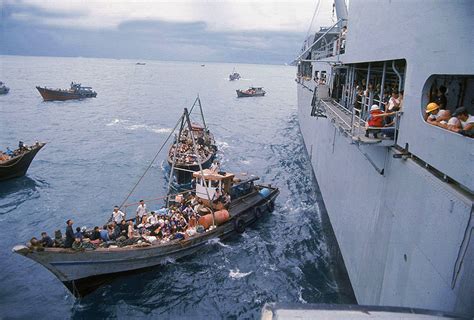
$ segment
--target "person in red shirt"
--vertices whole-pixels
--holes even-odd
[[[374,104],[370,109],[370,115],[368,120],[367,125],[365,136],[368,137],[370,132],[371,133],[373,134],[374,138],[378,138],[377,136],[381,131],[382,130],[372,129],[375,127],[379,127],[379,128],[383,127],[384,123],[384,117],[379,115],[383,115],[383,112],[378,105]]]

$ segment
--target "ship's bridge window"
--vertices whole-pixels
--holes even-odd
[[[421,102],[421,110],[424,120],[431,125],[437,126],[450,131],[470,137],[474,137],[474,75],[433,75],[427,79],[424,87]]]

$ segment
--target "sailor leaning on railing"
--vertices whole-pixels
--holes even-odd
[[[426,121],[431,124],[448,130],[454,132],[473,138],[474,136],[474,116],[469,114],[467,109],[464,107],[459,107],[451,114],[449,110],[445,110],[440,107],[436,102],[431,102],[426,106],[425,117]]]

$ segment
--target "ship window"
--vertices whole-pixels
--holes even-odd
[[[432,75],[427,80],[424,86],[421,101],[421,112],[424,119],[428,123],[445,129],[454,132],[473,137],[474,125],[474,75]]]

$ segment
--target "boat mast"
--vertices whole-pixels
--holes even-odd
[[[204,175],[200,157],[197,149],[195,140],[190,120],[189,115],[187,108],[185,108],[184,111],[184,116],[185,116],[189,131],[191,135],[194,152],[198,159],[198,163],[201,175],[201,177],[204,181]],[[212,207],[212,204],[210,196],[208,190],[207,186],[205,189],[210,204],[210,208],[212,216],[213,226],[215,226],[215,222],[214,211]]]
[[[184,126],[184,112],[180,120],[181,122],[179,132],[175,139],[175,141],[176,141],[173,155],[173,159],[169,177],[168,188],[168,194],[166,202],[166,207],[168,207],[170,198],[169,196],[171,187],[171,184],[173,180],[173,176],[176,160],[178,148],[180,141],[181,134]]]

